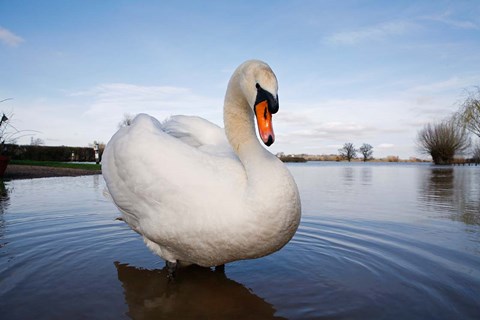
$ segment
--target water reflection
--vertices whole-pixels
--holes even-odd
[[[0,319],[123,319],[127,318],[214,319],[274,319],[276,315],[292,319],[479,319],[480,309],[480,225],[478,219],[480,204],[480,167],[437,168],[429,165],[320,163],[288,164],[299,186],[304,212],[299,230],[290,243],[277,253],[260,259],[236,262],[227,266],[227,275],[206,269],[191,268],[180,270],[176,283],[167,283],[165,270],[154,270],[160,259],[149,251],[139,237],[124,224],[113,220],[118,214],[112,203],[102,196],[105,184],[101,176],[72,177],[8,181],[0,192],[1,243],[7,243],[0,251]],[[120,264],[112,265],[115,260],[128,262],[132,265]],[[132,266],[142,266],[151,270],[139,269]]]
[[[115,262],[119,279],[122,283],[125,299],[129,309],[127,316],[136,319],[175,319],[180,317],[186,319],[284,319],[274,316],[276,310],[271,305],[242,285],[226,277],[224,272],[194,266],[180,269],[174,282],[168,282],[166,269],[158,270],[146,270]]]
[[[453,220],[460,221],[470,225],[480,225],[480,173],[474,168],[443,167],[441,168],[433,168],[429,170],[422,180],[420,187],[419,198],[425,207],[436,212],[446,214]]]
[[[4,181],[2,180],[0,180],[0,213],[3,214],[6,209],[9,205],[10,203],[9,190],[5,185]]]
[[[93,188],[96,192],[97,191],[100,189],[100,184],[101,178],[100,180],[101,175],[97,174],[99,175],[95,174],[97,175],[92,175],[93,179]]]
[[[353,186],[357,180],[362,186],[371,185],[372,181],[372,168],[368,166],[357,166],[353,165],[351,166],[346,166],[342,168],[342,179],[344,186]]]
[[[362,185],[370,185],[372,181],[372,168],[370,167],[364,166],[366,167],[362,167],[361,172],[361,179]]]
[[[345,186],[349,186],[353,185],[355,179],[354,178],[354,168],[350,167],[344,167],[343,170],[342,175],[343,173],[343,182]]]
[[[5,242],[4,240],[5,226],[6,223],[4,217],[4,213],[10,203],[9,193],[8,189],[5,185],[4,181],[0,179],[0,248],[4,247],[6,243]]]

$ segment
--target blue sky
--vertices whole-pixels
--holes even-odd
[[[18,130],[36,130],[34,137],[44,140],[46,145],[86,146],[96,140],[107,142],[115,131],[124,114],[145,112],[162,119],[174,114],[196,114],[222,125],[222,105],[227,82],[234,69],[243,61],[254,58],[266,61],[276,73],[279,81],[280,112],[273,119],[276,139],[271,152],[322,154],[335,153],[346,142],[372,144],[375,157],[394,155],[402,157],[421,156],[415,148],[415,136],[425,123],[445,118],[457,109],[465,90],[480,83],[480,1],[130,1],[0,1],[0,99],[14,98],[2,103],[0,109],[13,114],[12,122]],[[20,143],[30,143],[29,136],[18,139]]]

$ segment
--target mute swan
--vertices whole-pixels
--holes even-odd
[[[254,114],[256,118],[261,141],[269,147],[275,140],[271,122],[272,114],[278,112],[277,79],[270,67],[264,62],[253,60],[240,64],[229,81],[224,103],[224,120],[225,130],[202,118],[191,116],[174,116],[162,123],[145,114],[138,115],[129,126],[120,129],[109,141],[103,154],[102,171],[110,196],[122,213],[123,220],[135,231],[142,235],[147,247],[167,261],[167,266],[175,268],[177,262],[209,267],[222,265],[236,260],[258,258],[279,250],[292,238],[299,224],[301,212],[299,193],[295,182],[285,165],[261,145],[255,133]]]

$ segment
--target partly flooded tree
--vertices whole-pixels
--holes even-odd
[[[344,159],[348,160],[349,162],[353,159],[357,157],[356,156],[357,151],[354,146],[353,143],[345,143],[343,147],[344,148],[339,149],[340,156]]]
[[[365,162],[371,159],[372,157],[373,152],[373,148],[370,144],[364,143],[359,149],[359,150],[363,157],[363,161]]]
[[[480,87],[475,87],[473,90],[467,91],[467,97],[461,105],[459,110],[454,117],[457,123],[473,134],[474,134],[480,137]]]
[[[473,146],[472,151],[472,159],[473,159],[475,163],[480,163],[480,141]]]
[[[419,131],[417,138],[418,145],[421,152],[431,155],[433,162],[440,165],[445,164],[450,164],[454,161],[454,156],[464,152],[470,147],[470,140],[465,129],[457,125],[455,121],[451,120],[448,120],[432,124],[430,123],[425,125],[423,129]]]

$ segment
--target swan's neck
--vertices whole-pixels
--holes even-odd
[[[271,174],[270,170],[276,169],[270,165],[273,163],[279,162],[277,158],[269,152],[262,146],[255,133],[254,115],[239,85],[238,76],[234,75],[229,83],[225,99],[224,110],[224,122],[226,135],[229,142],[245,168],[249,179]]]
[[[240,75],[234,74],[228,86],[224,107],[224,118],[225,132],[228,140],[244,167],[246,176],[246,186],[243,200],[245,208],[242,216],[245,220],[245,230],[252,230],[265,239],[280,239],[272,242],[265,240],[264,245],[260,244],[255,254],[261,256],[278,249],[286,243],[293,235],[298,226],[300,215],[300,200],[297,187],[293,178],[288,170],[279,159],[264,148],[257,137],[255,132],[254,115],[240,87],[239,81]],[[246,237],[257,241],[258,237],[251,237],[250,233]],[[252,223],[256,226],[252,229]]]
[[[231,79],[228,86],[225,98],[224,107],[224,123],[226,136],[235,153],[240,157],[241,149],[247,144],[255,142],[259,145],[255,132],[254,117],[253,112],[249,106],[240,88],[238,77],[240,76],[234,75]]]

